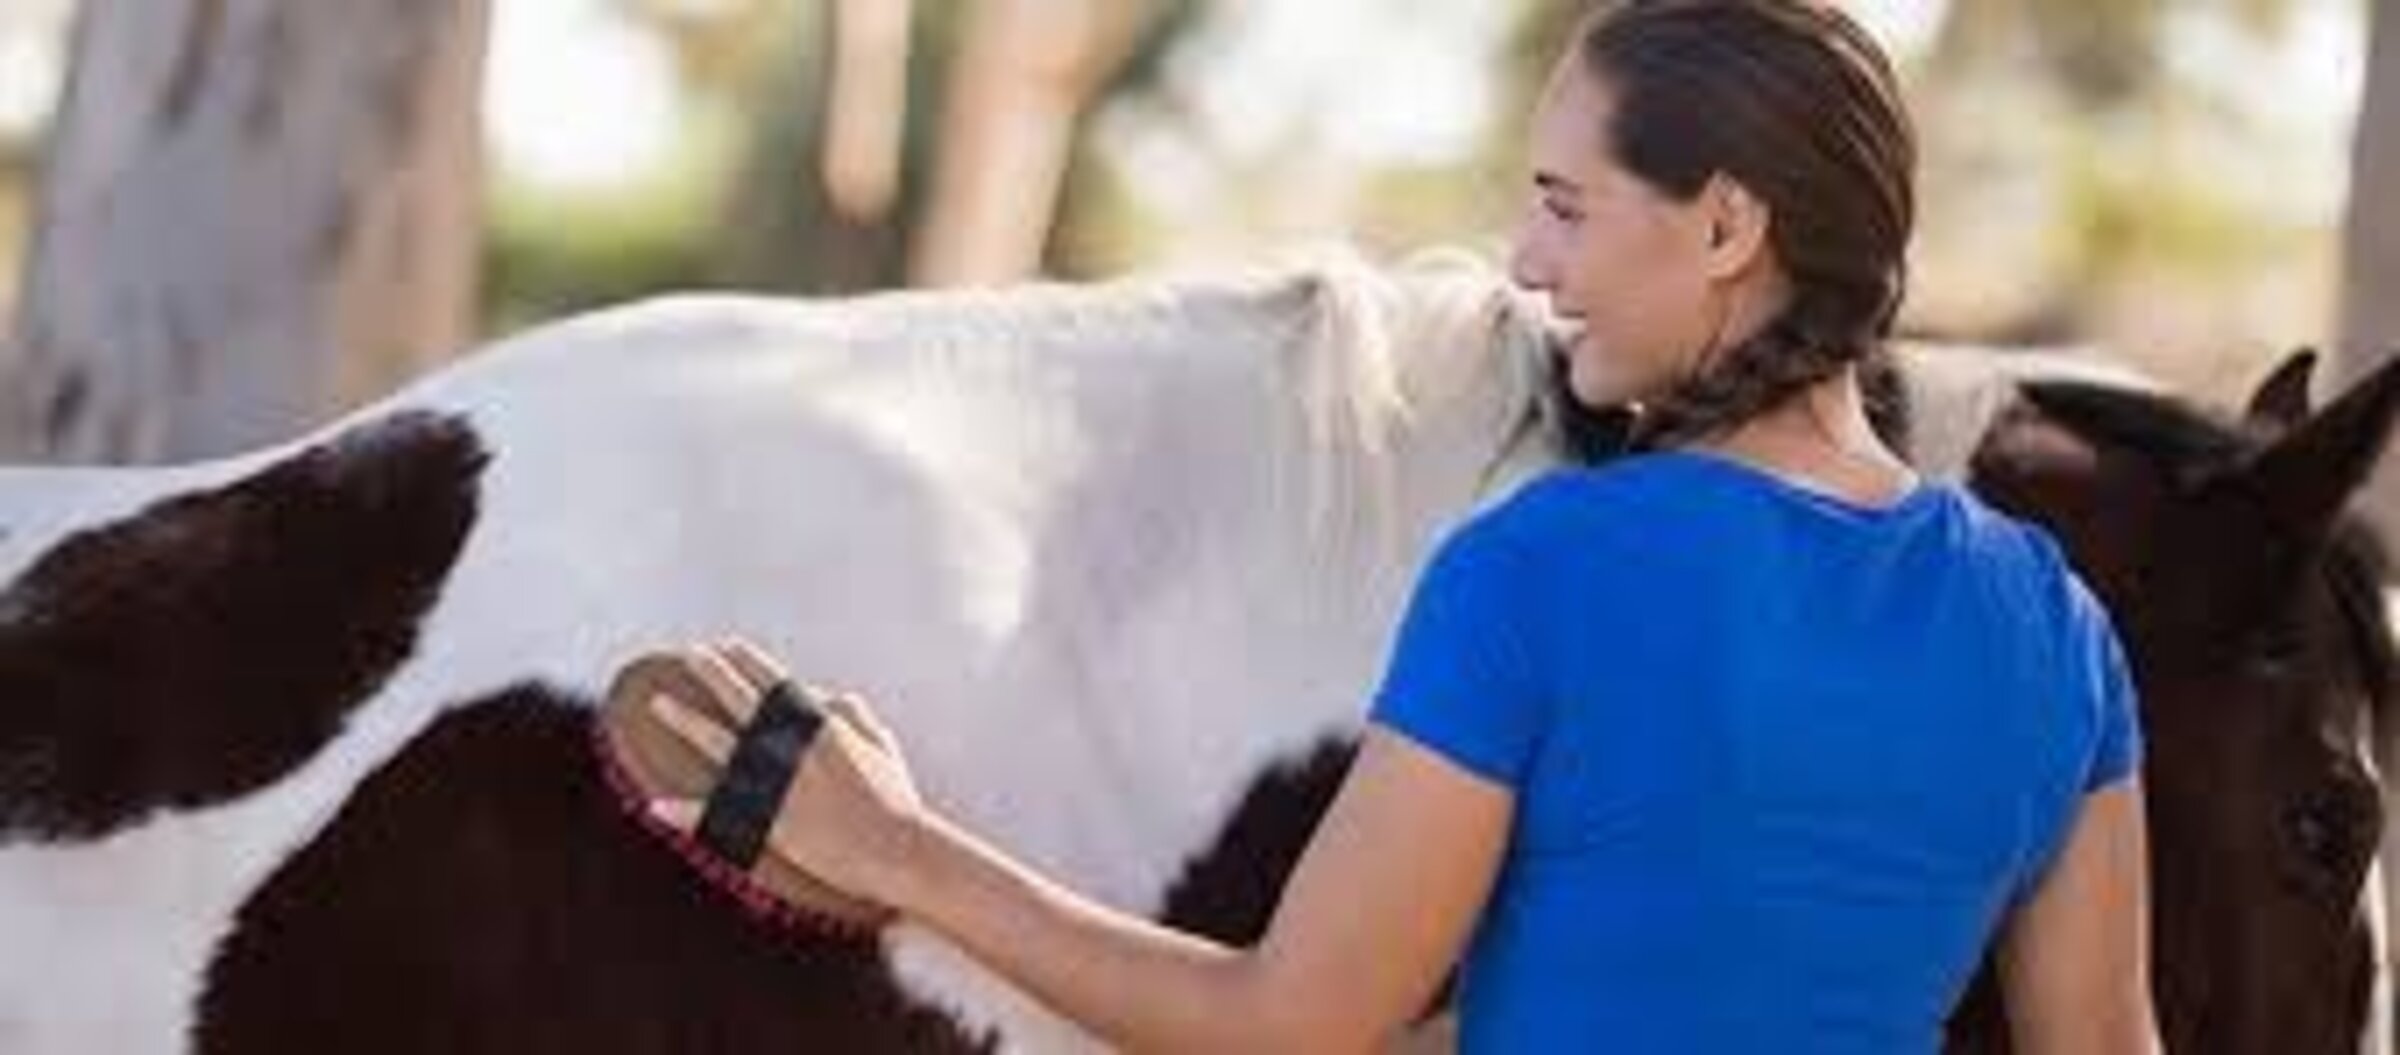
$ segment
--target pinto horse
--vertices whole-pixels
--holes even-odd
[[[1376,271],[1349,260],[1244,276],[852,300],[679,299],[602,313],[531,332],[290,445],[218,462],[164,468],[0,471],[0,1051],[1089,1050],[1092,1039],[909,925],[875,935],[773,931],[734,911],[621,815],[588,753],[593,706],[616,664],[645,646],[743,632],[794,665],[871,694],[911,749],[926,795],[1038,866],[1113,903],[1233,942],[1252,939],[1345,766],[1405,589],[1441,532],[1568,453],[1544,315],[1487,269],[1465,263]],[[2160,920],[2190,919],[2210,936],[2161,943],[2161,997],[2170,1024],[2327,1016],[2293,1037],[2357,1033],[2363,1009],[2247,973],[2239,958],[2280,949],[2347,985],[2366,937],[2359,876],[2330,869],[2280,902],[2226,897],[2292,876],[2357,834],[2356,728],[2311,754],[2214,716],[2268,689],[2155,690]],[[2135,508],[2147,433],[2126,438],[2104,428],[2156,397],[2078,417],[2074,397],[2020,393],[2012,369],[1920,356],[1907,365],[1927,470],[1962,472],[2056,531],[2108,595],[2115,556],[2246,611],[2283,611],[2174,536],[2082,530],[2090,511]],[[2277,646],[2323,657],[2273,681],[2289,714],[2343,694],[2355,702],[2383,628],[2350,607],[2311,612]],[[2311,793],[2274,800],[2254,863],[2227,806],[2235,785],[2164,777],[2186,764]],[[2270,448],[2311,451],[2320,434],[2378,447],[2390,413],[2348,414],[2349,399]],[[2139,674],[2173,680],[2182,639],[2133,621]]]

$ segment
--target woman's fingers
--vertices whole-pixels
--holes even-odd
[[[745,639],[733,638],[719,643],[718,652],[738,674],[745,678],[755,692],[762,694],[778,683],[789,680],[789,674],[778,662]]]
[[[754,713],[764,687],[754,687],[716,647],[695,644],[680,651],[696,677],[702,681],[713,698],[711,702],[728,716],[735,727],[747,725]]]
[[[671,733],[716,766],[725,765],[738,744],[738,730],[749,722],[768,688],[790,679],[782,665],[756,646],[739,639],[726,639],[711,644],[687,646],[676,653],[709,698],[698,703],[666,694],[655,694],[648,700],[648,708]],[[803,685],[797,687],[807,703],[814,706],[867,743],[898,760],[898,740],[860,695]]]
[[[874,717],[862,698],[853,693],[832,691],[815,685],[794,683],[803,700],[843,720],[868,740],[887,750],[893,749],[895,741],[887,728]],[[761,694],[777,684],[791,680],[788,671],[768,654],[746,640],[735,638],[719,643],[719,654]]]
[[[654,717],[680,740],[714,764],[721,766],[731,757],[735,741],[734,734],[715,722],[695,711],[692,706],[672,696],[661,694],[649,697],[648,707]]]
[[[872,712],[863,698],[854,693],[839,692],[820,696],[823,707],[876,746],[888,752],[897,753],[897,738]]]

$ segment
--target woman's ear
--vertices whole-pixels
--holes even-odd
[[[1722,280],[1735,278],[1754,267],[1765,255],[1773,217],[1765,202],[1732,177],[1718,173],[1701,191],[1700,200],[1704,238],[1704,261],[1710,278]]]

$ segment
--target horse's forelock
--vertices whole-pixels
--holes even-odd
[[[2369,695],[2370,716],[2380,730],[2400,730],[2400,698],[2395,698],[2395,678],[2400,675],[2400,640],[2396,640],[2394,613],[2386,588],[2390,575],[2390,556],[2381,539],[2363,518],[2351,514],[2338,521],[2328,543],[2326,570],[2335,599],[2353,636],[2353,646],[2361,661],[2361,670]],[[2393,739],[2390,731],[2382,738]]]

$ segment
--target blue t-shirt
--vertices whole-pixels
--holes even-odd
[[[1714,455],[1674,451],[1542,476],[1446,538],[1419,580],[1375,701],[1374,721],[1515,792],[1517,814],[1504,864],[1462,966],[1461,1029],[1466,1051],[1930,1053],[1999,921],[2051,864],[2086,794],[2130,774],[2141,751],[2127,666],[2105,614],[2042,531],[1996,513],[1956,486],[1923,484],[1889,507],[1854,506]]]

